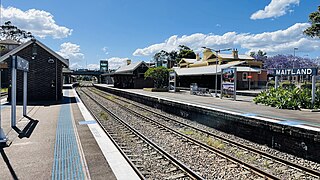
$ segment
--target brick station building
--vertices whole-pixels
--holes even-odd
[[[13,49],[8,52],[4,54],[0,57],[0,63],[6,63],[9,71],[8,77],[8,81],[11,85],[11,62],[12,56],[19,56],[29,62],[29,67],[27,88],[28,94],[28,102],[45,101],[57,101],[62,99],[63,95],[62,89],[63,85],[63,80],[62,71],[63,67],[68,67],[69,61],[65,59],[55,52],[36,39],[33,39],[25,43],[19,45]],[[18,70],[17,71],[17,101],[22,101],[23,95],[23,72]],[[9,95],[8,99],[10,100],[11,96],[11,90],[9,86]]]

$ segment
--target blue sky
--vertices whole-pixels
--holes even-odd
[[[237,48],[242,54],[261,49],[267,52],[269,56],[277,54],[293,54],[293,48],[297,47],[296,55],[304,57],[320,58],[320,40],[308,38],[302,34],[302,30],[309,26],[307,22],[310,12],[316,11],[320,1],[314,0],[198,0],[161,0],[157,1],[143,0],[105,0],[77,1],[73,0],[61,1],[48,0],[44,1],[34,0],[23,1],[19,0],[2,0],[2,22],[9,20],[18,27],[32,32],[38,39],[63,56],[70,59],[70,68],[98,68],[99,60],[108,58],[111,68],[115,68],[124,64],[126,59],[149,61],[155,53],[163,49],[169,51],[176,49],[181,44],[187,45],[201,54],[201,45],[216,49],[221,48]]]

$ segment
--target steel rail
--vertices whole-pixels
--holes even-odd
[[[86,93],[87,92],[81,91],[85,94],[92,100],[100,107],[103,109],[110,115],[115,119],[120,122],[133,132],[139,136],[141,138],[147,142],[152,146],[159,152],[164,155],[167,159],[171,161],[177,166],[191,177],[191,178],[196,179],[202,179],[200,180],[204,179],[196,173],[184,164],[177,159],[175,158],[164,150],[149,139],[142,134],[138,132],[135,128],[131,127],[128,123],[125,122],[115,114],[109,110],[104,106],[96,100]]]
[[[284,164],[286,164],[292,167],[306,172],[310,174],[315,176],[320,177],[320,171],[316,171],[316,170],[299,165],[292,162],[278,157],[265,152],[251,147],[246,146],[242,144],[218,135],[212,133],[207,131],[193,126],[179,121],[172,118],[167,117],[159,113],[143,107],[137,105],[126,100],[115,97],[115,98],[119,100],[135,106],[139,108],[157,115],[157,116],[161,116],[160,117],[174,122],[188,127],[189,128],[191,128],[200,132],[220,139],[229,143],[236,145],[240,147],[262,155],[268,158],[273,159],[280,162]],[[101,92],[106,93],[106,92],[100,90]]]
[[[265,177],[263,178],[276,179],[281,179],[278,177],[273,175],[247,163],[240,160],[239,159],[229,155],[216,148],[215,148],[188,136],[177,131],[172,128],[166,126],[150,118],[140,114],[130,109],[125,106],[118,103],[109,99],[108,100],[113,102],[120,106],[131,113],[141,118],[159,126],[170,131],[171,132],[177,134],[182,137],[204,148],[215,152],[221,156],[222,156],[236,163],[241,164],[249,169],[250,169],[261,176]],[[96,94],[106,99],[106,98],[101,95],[97,93],[94,94]]]
[[[86,108],[90,113],[102,129],[110,139],[112,142],[116,147],[122,155],[133,169],[136,172],[140,179],[145,179],[145,178],[130,159],[129,158],[123,151],[120,147],[116,142],[114,139],[108,132],[102,124],[99,119],[94,113],[88,105],[83,101],[83,105],[84,104]],[[81,97],[77,90],[76,92],[80,98]],[[83,92],[85,92],[80,88],[78,89]]]

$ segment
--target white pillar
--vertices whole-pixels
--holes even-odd
[[[5,134],[2,128],[1,123],[1,101],[0,103],[0,142],[2,142],[2,143],[7,141],[6,135]],[[0,93],[1,91],[1,68],[0,70]]]
[[[23,116],[27,116],[27,71],[23,72],[23,79],[24,77],[23,84]]]
[[[315,77],[317,76],[313,75],[312,78],[312,105],[314,105],[315,99],[316,85],[316,78]]]
[[[279,80],[279,76],[275,76],[275,89],[279,88],[278,87]]]
[[[16,63],[15,65],[16,59],[13,59],[17,57],[13,57],[12,60],[12,72],[11,85],[12,83],[11,90],[11,127],[15,127],[16,125],[16,70],[17,72],[16,67]]]

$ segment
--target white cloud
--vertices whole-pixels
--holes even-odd
[[[107,59],[104,59],[108,61],[108,65],[109,67],[107,68],[112,69],[117,69],[122,66],[126,65],[127,61],[130,58],[128,58],[112,57]]]
[[[248,52],[253,51],[261,50],[266,52],[270,55],[280,53],[291,53],[294,47],[298,47],[300,52],[313,52],[317,51],[320,47],[320,40],[314,39],[307,37],[303,34],[303,30],[311,25],[307,23],[297,23],[292,26],[284,30],[280,30],[271,32],[266,32],[258,34],[244,33],[228,32],[222,35],[206,34],[199,33],[193,34],[188,36],[186,35],[179,37],[176,34],[170,37],[162,43],[154,44],[144,48],[136,49],[133,55],[136,56],[151,56],[158,52],[162,50],[169,51],[178,49],[178,45],[185,45],[193,49],[197,52],[201,51],[201,47],[206,46],[214,49],[227,48],[238,48],[240,47]]]
[[[284,15],[288,12],[292,13],[294,11],[289,8],[293,5],[299,5],[300,0],[272,0],[269,5],[268,5],[263,9],[265,10],[260,10],[256,12],[251,15],[250,19],[256,20],[257,19],[274,18],[279,17]]]
[[[26,11],[23,11],[14,7],[9,7],[5,8],[1,7],[2,18],[2,22],[11,21],[13,25],[17,26],[19,28],[28,31],[26,32],[30,32],[35,36],[42,38],[44,38],[48,36],[52,36],[54,38],[64,38],[70,36],[73,30],[66,27],[57,25],[54,19],[54,16],[50,13],[42,10],[30,9]]]
[[[108,49],[108,47],[103,47],[102,50],[107,56],[109,54]]]
[[[99,70],[100,69],[100,65],[98,64],[88,64],[87,67],[87,69],[92,70]]]
[[[77,68],[81,68],[83,67],[79,64],[83,61],[84,57],[84,54],[80,52],[80,47],[79,45],[68,42],[67,42],[60,45],[60,49],[57,53],[63,57],[67,59],[69,59],[70,64],[70,68],[73,69]]]

